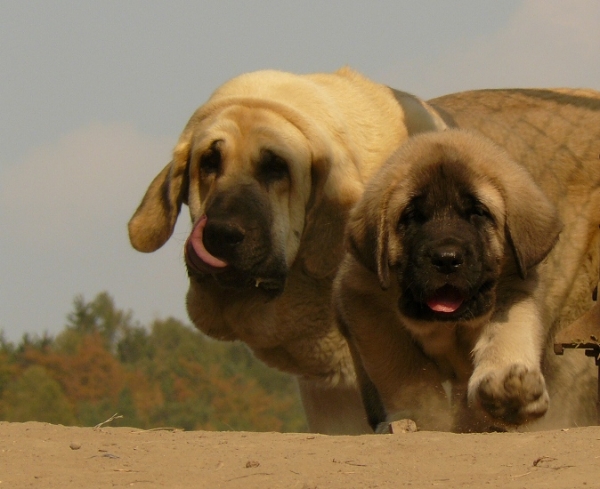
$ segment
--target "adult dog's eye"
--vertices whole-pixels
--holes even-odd
[[[202,155],[200,159],[200,170],[202,174],[206,176],[219,173],[221,167],[222,159],[221,150],[222,140],[215,140],[211,145]]]
[[[287,162],[282,158],[269,150],[264,150],[261,154],[261,156],[258,167],[258,175],[261,180],[267,183],[270,183],[283,180],[289,178],[289,170]]]

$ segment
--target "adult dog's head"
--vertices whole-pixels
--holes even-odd
[[[182,203],[188,204],[194,228],[185,246],[186,263],[191,278],[196,280],[211,279],[226,288],[247,289],[274,295],[282,292],[288,271],[299,251],[301,240],[307,226],[319,226],[320,220],[330,218],[324,205],[323,214],[311,214],[311,210],[326,199],[343,203],[342,189],[329,190],[325,185],[331,166],[333,148],[322,139],[324,130],[303,112],[307,104],[319,104],[310,94],[296,94],[304,106],[292,106],[275,95],[264,97],[265,88],[289,84],[301,92],[305,88],[284,73],[260,72],[237,78],[222,87],[192,117],[184,130],[174,151],[173,159],[152,183],[129,225],[130,239],[135,249],[148,252],[156,250],[171,236]],[[324,262],[307,264],[316,272],[327,269],[327,256],[319,256]],[[328,240],[328,230],[323,230],[322,239]]]
[[[429,323],[433,321],[479,322],[490,316],[495,303],[497,283],[502,275],[520,275],[523,279],[531,267],[539,263],[553,247],[561,228],[556,211],[526,171],[492,143],[479,135],[459,130],[450,130],[442,133],[432,133],[415,136],[395,153],[368,185],[363,197],[352,212],[348,228],[350,248],[358,260],[377,274],[382,289],[390,286],[390,272],[395,273],[400,288],[399,311],[409,324]]]
[[[245,74],[231,80],[219,88],[193,115],[184,130],[174,151],[173,159],[154,180],[129,224],[130,241],[140,251],[151,252],[163,245],[171,235],[182,204],[189,205],[193,229],[185,247],[186,262],[192,285],[203,283],[271,297],[281,293],[292,265],[301,267],[307,275],[317,278],[332,277],[341,257],[343,230],[350,207],[361,196],[364,177],[381,164],[407,135],[402,109],[388,88],[373,83],[346,68],[332,74],[298,75],[274,71],[264,71]],[[423,121],[434,130],[438,125],[424,105],[418,105],[417,114],[404,115],[405,123]]]

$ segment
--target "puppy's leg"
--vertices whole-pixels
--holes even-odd
[[[452,425],[450,404],[442,385],[442,380],[437,364],[428,358],[402,323],[397,306],[399,292],[397,282],[392,282],[388,290],[382,290],[376,275],[357,263],[353,257],[348,254],[336,278],[333,301],[338,325],[349,342],[364,406],[364,411],[372,428],[385,421],[408,419],[415,421],[419,429],[448,431]]]
[[[533,297],[525,297],[499,312],[484,328],[474,347],[474,370],[468,385],[468,397],[470,403],[480,407],[498,421],[506,425],[519,425],[543,416],[548,408],[549,398],[541,368],[544,329]]]

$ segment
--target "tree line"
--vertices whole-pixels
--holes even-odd
[[[112,422],[111,426],[129,426],[144,429],[170,427],[188,430],[228,430],[296,432],[307,430],[294,378],[269,368],[254,358],[251,352],[240,342],[217,342],[206,337],[191,327],[174,318],[156,320],[146,326],[135,321],[131,312],[118,309],[109,293],[103,292],[87,303],[81,295],[75,298],[65,326],[56,337],[24,335],[18,345],[0,338],[0,420],[17,422],[40,421],[66,425],[93,426],[117,413],[123,417]]]

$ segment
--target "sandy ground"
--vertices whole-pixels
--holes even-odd
[[[387,435],[345,436],[328,436],[305,434],[222,432],[142,431],[130,428],[78,428],[31,422],[27,423],[0,423],[0,488],[97,488],[120,487],[149,488],[167,487],[222,488],[284,488],[315,489],[423,487],[500,488],[600,488],[600,427],[585,428],[522,434],[518,433],[458,434],[423,432]]]

